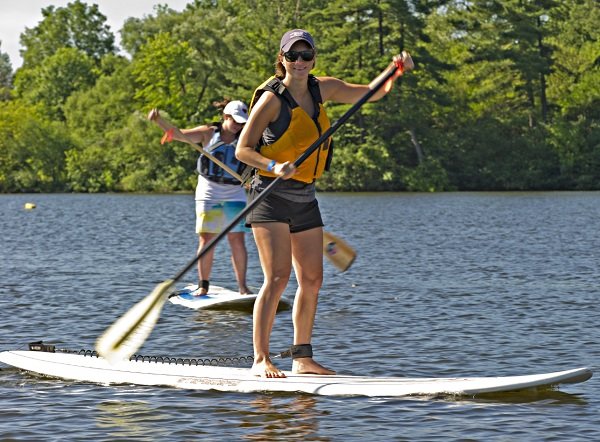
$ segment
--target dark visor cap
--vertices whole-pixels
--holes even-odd
[[[302,40],[308,43],[313,50],[315,47],[314,41],[310,33],[305,30],[299,29],[295,29],[289,31],[284,34],[281,40],[280,45],[280,49],[284,52],[288,52],[294,43]]]

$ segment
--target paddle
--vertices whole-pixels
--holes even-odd
[[[163,117],[159,115],[158,109],[153,109],[147,118],[156,124],[167,133],[170,132],[170,136],[166,137],[166,141],[170,141],[173,137],[173,133],[177,131],[177,138],[182,140],[194,147],[199,152],[214,162],[243,184],[245,179],[228,166],[219,160],[210,153],[225,143],[219,142],[209,146],[205,149],[193,141],[179,129]],[[354,261],[356,257],[355,251],[342,239],[328,232],[324,232],[324,254],[330,261],[335,266],[342,272],[346,271]]]
[[[243,218],[269,195],[282,179],[281,175],[275,179],[226,226],[223,231],[210,240],[196,256],[178,273],[172,278],[157,285],[152,292],[134,306],[106,330],[99,338],[96,344],[96,349],[99,354],[112,363],[129,358],[139,349],[149,335],[157,321],[161,311],[175,283],[196,264],[198,260],[217,244]],[[398,69],[403,70],[402,59],[396,60],[392,68],[388,73],[383,75],[377,83],[310,146],[300,157],[293,162],[297,168],[324,142],[334,133],[365,103],[384,85],[392,78]]]
[[[332,233],[324,231],[323,234],[323,253],[341,272],[345,272],[352,264],[356,257],[355,251],[343,240]]]

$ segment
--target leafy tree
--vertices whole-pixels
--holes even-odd
[[[120,127],[123,123],[138,107],[134,97],[136,86],[131,70],[131,63],[123,57],[110,55],[102,60],[103,68],[107,73],[100,75],[92,87],[79,89],[70,94],[63,107],[67,125],[72,134],[84,143],[97,142],[103,140],[106,132]]]
[[[23,68],[32,68],[45,63],[46,58],[50,57],[61,48],[72,48],[82,51],[89,57],[99,63],[100,59],[107,54],[115,52],[114,35],[110,32],[110,28],[106,23],[106,17],[100,12],[97,4],[89,5],[79,0],[75,0],[64,7],[49,6],[42,9],[43,20],[34,28],[26,28],[20,39],[21,45],[24,49],[22,53],[23,61]]]
[[[180,124],[201,123],[213,118],[215,101],[238,99],[249,101],[253,90],[265,76],[260,74],[255,81],[242,60],[253,60],[257,57],[245,54],[248,44],[244,38],[245,17],[240,10],[229,11],[226,7],[214,3],[196,1],[182,13],[158,8],[156,17],[148,17],[146,21],[129,20],[124,28],[123,38],[134,53],[134,73],[140,86],[137,97],[144,107],[157,107],[165,109]],[[145,44],[139,43],[145,37]]]
[[[213,118],[214,112],[213,102],[219,102],[225,99],[231,100],[240,99],[248,102],[251,96],[252,86],[248,87],[244,86],[247,75],[241,75],[240,71],[236,69],[245,64],[239,61],[248,59],[238,43],[243,40],[240,28],[244,16],[235,14],[227,10],[227,2],[223,2],[223,7],[203,5],[210,2],[197,2],[185,12],[181,24],[174,29],[174,34],[178,39],[188,42],[193,51],[192,68],[190,75],[196,85],[195,92],[195,102],[192,108],[195,112],[190,117],[192,121],[200,123]]]
[[[429,25],[438,31],[429,33],[433,40],[428,46],[440,59],[454,62],[443,73],[452,107],[449,112],[442,115],[449,139],[454,145],[450,144],[441,158],[453,183],[459,188],[474,189],[515,189],[530,188],[530,183],[537,177],[536,186],[550,186],[557,176],[557,159],[547,144],[547,126],[538,122],[550,121],[552,107],[548,101],[547,82],[554,63],[552,38],[556,31],[552,23],[560,17],[558,3],[553,1],[525,2],[505,0],[481,3],[453,1],[429,17]],[[436,113],[445,108],[437,107]]]
[[[134,60],[132,72],[140,86],[137,91],[136,98],[142,103],[147,104],[147,108],[156,107],[165,110],[176,117],[180,121],[185,121],[196,104],[197,100],[197,83],[193,81],[194,51],[190,47],[189,43],[184,41],[178,41],[172,37],[170,33],[159,33],[138,51]]]
[[[115,52],[114,37],[106,23],[106,17],[100,13],[97,5],[88,5],[79,0],[75,1],[62,8],[51,6],[42,9],[43,20],[35,27],[26,29],[21,38],[23,65],[16,72],[14,82],[16,95],[31,103],[41,103],[52,116],[58,120],[64,119],[62,107],[70,94],[77,90],[90,87],[95,81],[101,61],[104,56]]]
[[[419,4],[419,13],[415,13],[415,6],[411,2],[354,0],[325,2],[321,8],[314,8],[310,15],[322,44],[317,43],[319,52],[318,69],[326,75],[332,75],[355,83],[367,83],[390,63],[392,57],[405,48],[410,51],[421,74],[411,74],[398,80],[392,92],[379,102],[365,105],[336,135],[336,159],[341,155],[350,157],[339,164],[335,159],[332,175],[336,175],[341,164],[349,166],[354,159],[362,167],[353,168],[353,175],[360,174],[363,169],[370,177],[364,180],[367,190],[386,190],[407,188],[403,176],[410,167],[416,167],[424,157],[419,134],[431,134],[431,128],[427,121],[437,98],[435,93],[412,95],[409,91],[422,89],[421,82],[429,82],[428,92],[440,87],[432,81],[430,72],[440,64],[420,41],[429,39],[425,32],[424,17],[431,6]],[[347,110],[349,106],[328,104],[328,110],[334,120]],[[379,177],[373,177],[368,171],[374,166],[380,171]],[[369,159],[367,152],[373,153],[373,165],[365,164]],[[425,69],[419,66],[421,59],[425,64]]]
[[[223,98],[249,100],[255,88],[271,75],[282,32],[299,26],[314,33],[319,54],[314,74],[336,76],[352,82],[367,83],[387,66],[392,55],[405,48],[412,53],[417,69],[399,80],[392,91],[377,103],[366,103],[334,136],[336,143],[332,169],[318,183],[320,190],[405,190],[416,191],[536,189],[591,189],[600,187],[600,116],[599,9],[593,0],[534,1],[492,0],[484,2],[400,0],[193,0],[182,13],[158,5],[153,15],[127,20],[122,31],[122,42],[132,61],[115,55],[110,33],[97,9],[76,0],[65,8],[46,8],[43,23],[23,33],[26,61],[10,82],[11,68],[0,51],[0,87],[8,100],[7,86],[13,98],[0,111],[0,191],[44,190],[107,191],[164,191],[193,189],[196,152],[184,143],[159,144],[160,131],[144,118],[150,107],[159,107],[165,116],[178,125],[187,127],[219,118],[212,103]],[[335,122],[350,106],[327,103],[327,112]]]
[[[548,81],[548,97],[555,105],[558,115],[549,129],[551,136],[550,141],[560,160],[561,184],[564,188],[595,189],[600,188],[600,113],[600,31],[598,27],[600,20],[600,12],[596,2],[589,0],[571,0],[563,2],[560,12],[560,19],[553,23],[557,31],[556,36],[552,41],[555,48],[555,67]]]
[[[231,18],[225,21],[227,25],[227,39],[230,49],[229,67],[224,74],[235,88],[234,96],[250,100],[255,89],[267,79],[274,74],[274,67],[281,37],[287,30],[295,28],[302,28],[314,33],[320,53],[321,38],[320,33],[313,32],[319,28],[319,24],[310,15],[312,10],[318,10],[326,6],[327,1],[319,0],[283,0],[276,2],[265,0],[234,0],[230,2],[225,1],[219,2]],[[314,74],[322,74],[320,61]],[[261,11],[257,15],[254,11]]]
[[[111,146],[108,134],[119,130],[130,115],[136,111],[136,104],[134,98],[135,87],[129,61],[122,57],[109,55],[102,59],[102,71],[107,72],[99,77],[94,86],[88,89],[76,91],[70,95],[65,104],[64,111],[67,126],[77,145],[66,152],[66,168],[67,184],[71,190],[79,192],[90,192],[113,191],[117,189],[119,175],[113,164],[117,162],[120,146]]]
[[[194,188],[190,184],[189,179],[193,176],[191,172],[192,168],[179,164],[178,160],[182,157],[189,158],[190,149],[182,143],[171,143],[164,145],[159,144],[156,134],[156,128],[148,123],[144,114],[137,113],[130,116],[126,123],[122,128],[107,135],[109,141],[112,146],[118,146],[119,154],[113,156],[112,169],[118,171],[119,180],[117,189],[124,191],[150,191],[189,190]]]
[[[0,100],[7,100],[10,95],[10,91],[12,87],[12,76],[13,74],[12,67],[8,53],[3,53],[0,49]],[[0,48],[1,46],[1,40],[0,42]]]
[[[65,153],[65,170],[67,183],[70,190],[76,192],[105,192],[115,190],[116,178],[114,172],[111,167],[111,162],[106,150],[96,145],[90,145],[83,149],[74,148],[69,150]]]
[[[14,100],[5,103],[0,109],[0,192],[48,192],[64,190],[64,152],[70,148],[73,144],[63,125],[55,122],[49,121],[44,113],[36,106],[30,106],[19,100]]]
[[[154,6],[154,14],[147,15],[142,18],[135,17],[131,17],[126,20],[121,31],[121,45],[126,52],[130,54],[133,59],[141,47],[158,34],[162,32],[172,32],[174,28],[180,24],[184,18],[182,14],[164,5],[159,4]]]
[[[59,48],[55,54],[47,58],[44,64],[24,70],[18,71],[15,81],[15,88],[19,96],[29,103],[40,103],[50,115],[57,120],[64,120],[63,106],[67,99],[73,92],[86,89],[92,86],[96,79],[96,75],[93,61],[82,51],[72,48]]]

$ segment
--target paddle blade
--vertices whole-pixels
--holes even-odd
[[[151,293],[135,305],[107,329],[97,341],[96,346],[96,351],[111,363],[116,363],[130,358],[143,344],[156,324],[163,306],[169,295],[174,284],[174,280],[168,280],[157,285]]]
[[[323,231],[323,253],[340,271],[345,272],[352,264],[356,257],[356,253],[345,241],[329,232]]]

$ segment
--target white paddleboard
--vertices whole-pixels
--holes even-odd
[[[247,294],[243,295],[238,292],[219,286],[211,285],[209,289],[209,293],[204,295],[199,295],[193,294],[197,288],[197,285],[189,285],[184,288],[171,295],[169,298],[170,303],[181,305],[193,309],[251,309],[257,297],[257,294]],[[280,301],[279,309],[289,308],[289,303],[282,298]]]
[[[375,397],[458,395],[472,395],[551,387],[559,384],[584,382],[592,376],[592,371],[587,368],[579,368],[551,373],[519,376],[493,377],[431,378],[376,377],[354,376],[299,375],[285,372],[287,378],[271,379],[257,377],[251,374],[249,368],[242,368],[196,365],[197,360],[185,360],[165,362],[158,358],[134,361],[124,361],[112,366],[101,357],[64,352],[26,351],[5,351],[0,353],[0,362],[28,371],[57,378],[107,384],[131,384],[149,386],[166,386],[188,389],[244,392],[300,392],[319,395],[354,395]]]

